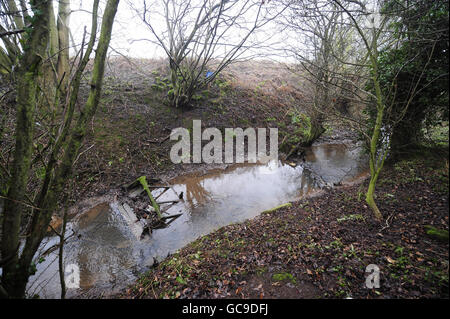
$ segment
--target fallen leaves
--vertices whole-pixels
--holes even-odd
[[[397,261],[388,256],[387,256],[385,257],[387,261],[391,264],[395,264],[396,262]]]

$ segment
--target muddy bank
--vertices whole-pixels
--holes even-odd
[[[179,216],[165,229],[149,229],[145,226],[153,223],[153,214],[149,208],[149,201],[145,192],[139,188],[113,196],[104,196],[85,201],[69,211],[70,220],[67,234],[71,237],[65,246],[65,265],[76,265],[80,272],[80,289],[69,290],[68,297],[86,297],[94,295],[109,296],[132,282],[141,273],[201,236],[208,234],[224,226],[251,219],[265,211],[285,203],[321,193],[324,187],[330,187],[346,182],[352,183],[367,171],[360,147],[348,144],[322,144],[310,148],[305,154],[305,161],[298,164],[292,163],[272,162],[266,165],[256,164],[232,165],[226,169],[183,175],[169,181],[163,189],[155,185],[152,192],[154,197],[160,205],[163,216]],[[56,264],[57,254],[53,252],[39,257],[45,260],[37,265],[38,273],[30,279],[29,295],[39,294],[42,298],[56,297],[59,293],[58,269]],[[57,237],[46,239],[41,251],[45,252],[57,242]],[[74,215],[77,210],[83,214]]]
[[[241,224],[228,226],[198,240],[162,262],[140,278],[134,286],[123,292],[122,298],[448,298],[448,241],[442,241],[427,234],[428,225],[448,231],[448,155],[444,158],[427,154],[418,157],[410,158],[389,166],[383,171],[377,191],[377,201],[386,221],[382,224],[375,223],[363,199],[364,190],[367,185],[348,186],[329,190],[322,196],[295,202],[290,206]],[[371,264],[377,264],[381,271],[381,285],[379,289],[365,289],[365,268]]]

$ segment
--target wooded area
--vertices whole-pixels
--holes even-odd
[[[182,125],[192,134],[192,119],[202,119],[205,124],[223,130],[228,127],[278,127],[281,160],[294,168],[307,162],[311,148],[337,133],[336,141],[350,140],[349,145],[362,144],[368,180],[359,183],[355,211],[370,209],[361,219],[368,220],[374,236],[392,225],[397,208],[385,204],[396,195],[385,196],[387,175],[398,178],[393,189],[402,189],[402,163],[413,155],[435,160],[432,165],[411,164],[410,174],[438,165],[436,176],[418,177],[404,183],[425,183],[439,189],[427,195],[443,204],[444,216],[439,203],[432,228],[447,237],[436,249],[448,249],[448,189],[443,191],[438,186],[448,187],[448,102],[449,5],[447,1],[409,0],[194,0],[128,1],[110,0],[89,2],[89,23],[77,37],[72,34],[71,19],[77,5],[71,0],[0,0],[0,178],[1,266],[0,298],[26,298],[28,281],[37,271],[39,248],[50,231],[59,238],[59,266],[62,299],[66,297],[63,249],[67,238],[68,208],[86,196],[86,189],[114,189],[136,180],[146,192],[149,208],[138,216],[163,229],[183,214],[166,215],[151,192],[160,186],[169,190],[168,184],[148,188],[146,176],[159,180],[195,172],[193,166],[174,167],[169,160],[170,131]],[[111,59],[111,39],[120,26],[114,22],[121,9],[131,11],[148,32],[143,40],[163,51],[165,55],[157,61],[121,56]],[[342,179],[332,183],[324,181],[320,188],[330,190],[329,203],[319,202],[313,213],[340,203],[332,188],[342,186]],[[172,204],[205,197],[201,184],[178,194]],[[424,214],[434,208],[398,204],[403,214]],[[439,291],[448,286],[448,251],[437,267],[447,267],[447,273],[438,282]],[[276,35],[289,38],[280,47],[269,43]],[[52,227],[55,216],[62,220],[62,228]],[[431,295],[448,297],[448,293],[436,292]],[[211,169],[215,166],[203,166],[196,171]],[[280,211],[298,209],[294,208],[282,206]],[[324,216],[324,224],[333,229]],[[158,290],[166,284],[162,278]],[[321,175],[313,180],[325,180]]]

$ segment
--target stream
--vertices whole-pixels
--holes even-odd
[[[367,174],[367,168],[359,146],[342,143],[340,144],[323,144],[311,147],[306,153],[304,162],[297,165],[290,163],[271,163],[267,165],[235,165],[221,171],[212,171],[200,176],[194,174],[178,177],[168,182],[172,187],[159,198],[158,203],[178,199],[180,193],[184,199],[167,209],[168,215],[183,214],[167,228],[154,230],[152,234],[141,239],[142,227],[133,217],[133,212],[116,202],[104,202],[84,210],[67,224],[67,235],[75,234],[65,243],[64,256],[64,266],[76,265],[80,274],[80,284],[78,289],[68,289],[67,298],[82,298],[92,296],[107,296],[118,292],[134,282],[141,273],[149,269],[156,261],[160,261],[191,242],[224,226],[254,218],[264,211],[288,202],[319,193],[326,186],[354,182]],[[42,298],[60,298],[60,288],[57,250],[46,255],[45,260],[41,259],[37,266],[37,273],[31,277],[27,289],[29,296],[38,295]],[[49,237],[41,244],[40,251],[44,252],[59,242],[58,237]],[[153,191],[154,197],[163,192],[160,188]]]

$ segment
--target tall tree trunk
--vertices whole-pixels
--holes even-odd
[[[104,71],[106,57],[111,37],[112,29],[115,15],[117,11],[119,0],[108,0],[104,13],[101,32],[95,56],[93,72],[89,97],[84,108],[81,112],[79,119],[72,131],[68,141],[64,148],[64,154],[60,165],[56,170],[55,175],[47,192],[41,194],[38,206],[42,209],[39,213],[33,214],[30,233],[27,239],[16,270],[8,274],[14,273],[14,277],[8,275],[4,286],[11,288],[8,291],[12,297],[20,298],[24,296],[26,284],[29,276],[29,268],[33,258],[44,236],[51,219],[52,214],[57,207],[58,197],[63,191],[66,183],[69,179],[72,173],[72,167],[80,148],[87,130],[88,124],[94,116],[100,100]]]
[[[18,251],[20,226],[24,207],[20,203],[25,201],[25,196],[29,174],[33,143],[34,116],[36,105],[36,96],[38,72],[41,66],[42,58],[45,54],[49,37],[49,11],[50,1],[44,0],[36,0],[35,5],[35,14],[39,15],[32,29],[29,41],[25,47],[24,55],[18,70],[17,101],[16,139],[11,180],[9,184],[8,199],[5,204],[1,243],[2,258],[9,261],[3,266],[2,285],[11,297],[23,297],[26,282],[25,277],[18,272]]]
[[[372,55],[371,62],[373,70],[372,79],[375,89],[377,116],[371,139],[370,146],[369,162],[371,179],[370,180],[368,189],[366,193],[366,202],[372,210],[377,221],[382,221],[383,217],[374,199],[374,195],[377,181],[384,164],[388,151],[389,146],[384,146],[378,147],[382,129],[385,106],[379,79],[377,59],[377,46],[375,40],[372,49]],[[382,154],[379,154],[381,150]]]
[[[49,38],[48,45],[46,51],[45,58],[42,65],[42,74],[39,83],[40,88],[42,92],[45,96],[41,102],[45,113],[51,110],[54,110],[56,106],[51,103],[50,105],[49,101],[53,102],[55,99],[57,84],[56,69],[57,65],[59,48],[58,39],[58,34],[56,24],[54,8],[52,0],[49,0],[48,16]]]
[[[58,199],[71,175],[73,164],[86,134],[87,128],[97,109],[100,99],[106,57],[110,41],[114,19],[120,0],[108,0],[104,13],[100,38],[98,42],[94,64],[90,93],[87,101],[63,148],[63,157],[60,164],[56,169],[48,187],[39,195],[38,206],[42,210],[33,214],[31,225],[22,253],[19,259],[16,249],[12,249],[13,244],[2,250],[3,256],[12,256],[12,260],[3,270],[2,285],[12,298],[24,298],[27,281],[30,275],[30,266],[34,256],[44,236],[51,219],[52,214],[58,206]],[[20,222],[16,217],[14,221],[15,229],[9,226],[3,229],[3,239],[14,235],[15,241],[18,245],[18,237]],[[26,179],[24,179],[20,189],[23,197],[26,185]],[[10,211],[5,209],[5,215],[9,215]],[[96,0],[94,6],[98,6],[98,0]],[[12,201],[7,202],[12,206]],[[29,167],[29,161],[25,168]],[[26,175],[29,169],[25,169]],[[30,140],[32,143],[32,133]],[[47,3],[46,0],[41,1]]]
[[[51,4],[49,7],[49,40],[48,57],[52,62],[55,66],[58,59],[57,54],[58,56],[59,48],[60,48],[59,43],[57,26],[55,16],[54,5],[52,0],[48,0]]]
[[[12,13],[14,18],[13,18],[15,26],[15,28],[20,29],[22,29],[24,26],[23,19],[22,21],[22,16],[16,5],[15,0],[8,0],[8,6],[10,13]]]
[[[69,71],[69,35],[70,13],[70,0],[59,0],[59,4],[57,24],[58,34],[59,48],[60,52],[59,52],[57,65],[58,79],[62,85],[60,86],[63,98],[66,95],[70,76]]]

